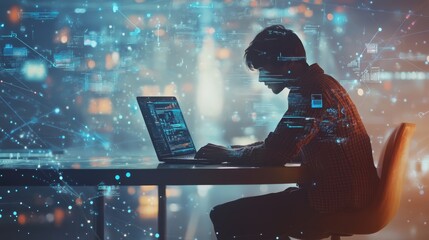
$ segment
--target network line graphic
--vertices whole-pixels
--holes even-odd
[[[17,40],[23,44],[31,50],[38,55],[44,60],[49,63],[52,67],[56,67],[56,64],[48,59],[47,57],[43,55],[34,48],[30,46],[24,41],[20,38],[18,37],[17,33],[12,32],[8,35],[0,35],[0,39],[3,38],[13,38]]]

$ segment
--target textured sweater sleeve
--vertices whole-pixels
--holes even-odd
[[[266,165],[279,166],[291,161],[299,154],[302,148],[316,137],[319,132],[319,128],[324,110],[330,103],[328,93],[323,93],[317,82],[306,85],[304,84],[297,88],[291,90],[288,98],[289,106],[288,110],[284,115],[273,132],[270,132],[262,145],[253,147],[247,147],[243,149],[241,158],[239,161],[243,163],[249,163],[255,165]]]

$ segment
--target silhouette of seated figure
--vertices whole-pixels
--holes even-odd
[[[379,182],[373,160],[370,140],[356,108],[346,91],[334,78],[326,74],[318,64],[309,65],[306,60],[306,53],[301,41],[293,31],[286,29],[281,25],[276,25],[265,28],[257,35],[246,50],[244,55],[248,69],[259,71],[259,82],[264,83],[276,95],[286,88],[289,90],[287,110],[275,129],[264,140],[250,145],[235,147],[225,147],[209,143],[197,152],[197,157],[202,156],[213,159],[221,158],[235,164],[249,164],[261,166],[281,166],[289,162],[300,162],[309,175],[305,182],[299,182],[296,187],[292,187],[280,192],[259,196],[244,198],[216,206],[212,210],[210,215],[218,239],[275,239],[276,236],[293,235],[301,225],[316,215],[323,213],[334,213],[361,209],[367,206],[372,199]],[[304,228],[298,231],[311,231]]]

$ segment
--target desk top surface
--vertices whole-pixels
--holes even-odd
[[[188,185],[211,184],[258,184],[289,183],[296,182],[303,174],[299,165],[288,165],[284,167],[265,167],[237,166],[225,164],[170,164],[160,163],[155,156],[148,156],[132,154],[125,155],[95,154],[86,154],[67,153],[62,155],[39,158],[0,158],[0,186],[41,186],[64,185],[86,186],[107,185]]]
[[[16,154],[9,157],[0,157],[0,171],[6,169],[54,169],[58,170],[75,169],[99,170],[118,169],[133,169],[138,170],[161,169],[193,169],[197,168],[208,169],[223,169],[238,168],[242,169],[255,168],[260,168],[262,167],[236,165],[225,163],[221,164],[189,163],[178,164],[164,163],[158,161],[157,157],[153,155],[148,155],[133,152],[129,153],[95,152],[90,153],[66,152],[65,154],[53,155],[42,157],[35,157],[22,154],[17,156]],[[296,167],[300,164],[288,164],[289,167]]]

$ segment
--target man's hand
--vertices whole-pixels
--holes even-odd
[[[231,148],[234,149],[246,147],[252,147],[259,146],[265,143],[263,142],[265,141],[259,141],[251,144],[245,145],[231,145]]]
[[[209,143],[201,148],[200,148],[196,154],[195,158],[201,158],[212,159],[230,161],[230,160],[239,158],[241,156],[241,152],[240,149],[233,149],[222,146]]]

